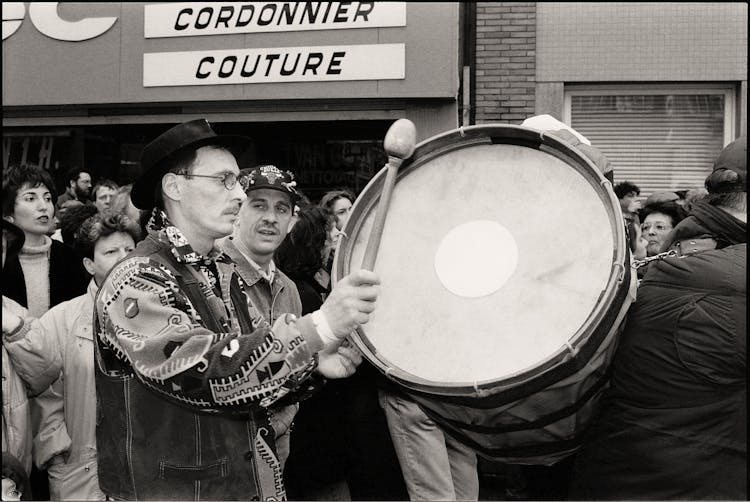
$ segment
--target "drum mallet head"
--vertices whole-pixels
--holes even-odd
[[[389,166],[395,160],[399,165],[413,154],[416,142],[416,128],[413,122],[407,119],[403,118],[393,123],[388,130],[384,139],[384,149],[389,158]]]
[[[391,195],[394,188],[397,172],[402,163],[412,155],[415,149],[416,139],[416,127],[412,121],[402,118],[393,123],[388,130],[384,139],[384,149],[388,156],[387,171],[372,229],[367,243],[361,269],[373,270],[377,253],[382,235]]]

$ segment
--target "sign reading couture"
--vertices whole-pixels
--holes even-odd
[[[140,2],[3,2],[3,59],[14,71],[3,72],[3,99],[6,106],[159,102],[296,99],[436,97],[454,99],[457,91],[457,63],[459,32],[459,7],[456,2],[436,3],[376,1],[216,1]]]
[[[405,44],[374,44],[368,45],[299,47],[173,52],[144,54],[144,87],[184,85],[203,85],[281,82],[399,79],[405,78]]]

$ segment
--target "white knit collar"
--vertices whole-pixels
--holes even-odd
[[[38,255],[45,254],[49,253],[52,244],[52,240],[49,236],[45,235],[44,238],[44,243],[39,246],[32,246],[25,242],[22,248],[21,253],[27,255]]]

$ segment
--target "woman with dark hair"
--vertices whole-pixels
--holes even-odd
[[[675,201],[666,201],[662,202],[657,202],[646,205],[640,211],[641,228],[643,237],[648,242],[646,250],[649,257],[654,256],[663,251],[663,247],[667,241],[667,237],[676,225],[686,217],[684,210]]]
[[[49,366],[35,368],[31,375],[34,381],[25,382],[12,362],[3,342],[2,349],[2,399],[3,403],[2,428],[3,479],[2,500],[18,500],[21,494],[26,501],[32,499],[32,493],[28,486],[28,478],[32,469],[32,430],[28,395],[40,393],[47,386],[46,377],[51,374],[54,378],[59,372],[59,360]],[[20,251],[24,242],[24,232],[6,220],[2,220],[2,263]],[[3,296],[2,300],[3,316],[3,335],[13,335],[13,328],[8,322],[11,315],[26,316],[26,309],[22,307],[12,300]],[[6,320],[5,312],[11,313]]]
[[[14,334],[4,337],[4,344],[14,365],[25,380],[35,368],[52,364],[56,360],[61,361],[62,378],[58,379],[56,374],[49,378],[45,385],[53,384],[54,393],[47,397],[41,413],[38,437],[35,441],[34,461],[38,466],[48,465],[51,500],[101,500],[105,498],[99,487],[97,474],[96,421],[96,394],[94,378],[93,314],[95,297],[99,286],[111,268],[135,248],[137,230],[133,222],[121,213],[98,213],[84,221],[78,232],[74,245],[83,258],[83,265],[92,277],[86,294],[55,306],[40,318],[27,321],[3,309],[3,322],[16,323]]]
[[[323,296],[328,290],[315,277],[327,260],[332,248],[330,236],[330,231],[333,226],[333,221],[328,212],[321,208],[313,206],[299,210],[296,223],[275,253],[275,262],[279,268],[293,280],[297,286],[302,303],[303,315],[319,309],[323,302]]]
[[[319,206],[327,211],[332,215],[334,224],[329,230],[332,250],[335,247],[347,221],[353,204],[355,200],[354,194],[350,191],[346,189],[338,189],[327,192],[320,200]],[[319,279],[330,291],[331,285],[331,274],[333,262],[333,253],[330,253],[321,270]]]
[[[329,211],[333,216],[335,220],[336,230],[341,231],[345,225],[355,198],[352,192],[346,189],[340,189],[327,192],[322,198],[319,205]]]
[[[2,293],[27,308],[31,317],[38,317],[57,304],[85,293],[88,281],[86,273],[77,255],[70,248],[48,236],[53,224],[55,195],[54,184],[48,172],[36,166],[21,165],[4,171],[2,194],[2,205],[3,217],[20,228],[25,234],[25,244],[18,255],[9,258],[3,269]]]
[[[352,499],[345,480],[346,462],[346,451],[343,436],[345,424],[341,390],[337,382],[328,382],[322,390],[309,399],[301,402],[291,434],[290,444],[291,450],[285,466],[285,483],[289,500],[344,500]],[[330,251],[330,231],[333,226],[333,219],[328,211],[320,207],[311,206],[300,210],[295,224],[275,253],[274,262],[296,285],[300,295],[303,315],[319,309],[323,302],[323,296],[328,290],[314,277],[324,265]]]

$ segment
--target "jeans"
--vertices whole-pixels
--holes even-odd
[[[270,422],[275,432],[277,457],[283,470],[285,464],[290,452],[290,436],[292,424],[299,407],[298,403],[269,409]]]
[[[479,485],[476,453],[468,447],[460,443],[443,432],[419,407],[416,403],[404,396],[380,390],[380,403],[384,410],[393,442],[407,488],[411,500],[478,500]]]

